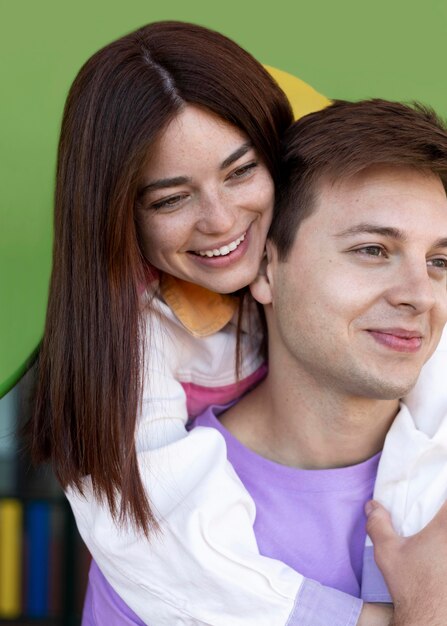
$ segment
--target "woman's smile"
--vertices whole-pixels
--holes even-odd
[[[145,256],[154,267],[180,278],[222,293],[233,292],[250,283],[255,277],[262,254],[271,218],[274,195],[273,182],[267,168],[244,133],[232,125],[200,107],[188,105],[172,121],[156,142],[143,175],[137,213],[141,239]]]
[[[240,244],[244,241],[247,231],[244,232],[244,233],[229,243],[222,244],[222,246],[215,246],[207,250],[201,250],[193,253],[203,256],[212,257],[229,255],[238,248]]]

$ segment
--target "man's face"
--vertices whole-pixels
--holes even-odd
[[[267,273],[273,311],[268,311],[269,332],[272,336],[272,358],[276,354],[282,368],[303,370],[318,384],[345,395],[383,399],[402,397],[415,383],[422,366],[435,349],[447,318],[447,198],[439,178],[431,174],[425,175],[410,169],[381,167],[368,170],[360,175],[337,183],[321,182],[314,212],[302,223],[287,261],[279,263],[273,245]]]

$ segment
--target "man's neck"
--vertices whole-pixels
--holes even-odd
[[[382,449],[386,434],[398,410],[398,400],[378,400],[339,395],[329,388],[314,383],[310,377],[303,376],[291,383],[291,378],[278,374],[282,371],[276,367],[277,377],[271,372],[265,381],[221,417],[221,422],[241,443],[266,458],[285,465],[311,469],[317,469],[350,466],[366,460]]]

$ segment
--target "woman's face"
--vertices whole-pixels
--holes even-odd
[[[271,176],[245,134],[237,128],[208,111],[188,104],[171,122],[157,140],[143,171],[142,182],[143,193],[137,209],[139,228],[145,256],[154,267],[177,277],[221,293],[229,293],[249,284],[255,277],[262,254],[271,218],[274,198],[274,188]]]

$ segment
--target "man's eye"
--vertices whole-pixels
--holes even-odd
[[[431,266],[436,268],[443,269],[447,269],[447,259],[445,258],[435,258],[433,259],[429,259],[427,263]]]
[[[386,253],[385,249],[380,246],[370,245],[371,246],[366,246],[355,250],[356,253],[363,254],[369,256],[374,256],[378,257],[382,256],[386,257]]]
[[[230,178],[238,179],[246,176],[257,167],[258,163],[256,162],[252,162],[250,163],[245,165],[238,168],[231,173],[229,177]]]

